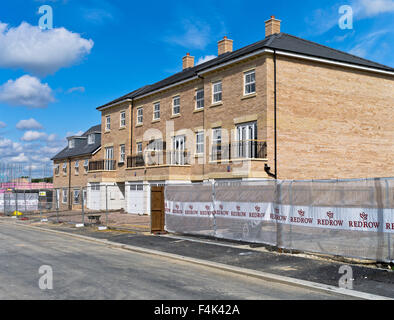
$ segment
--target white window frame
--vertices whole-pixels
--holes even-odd
[[[80,204],[80,189],[74,189],[73,192],[73,204]],[[78,199],[76,202],[76,198]],[[76,196],[77,193],[77,198]]]
[[[204,140],[205,138],[204,131],[199,131],[197,132],[196,133],[196,149],[195,153],[199,155],[204,154]],[[199,136],[202,136],[202,141],[199,141]],[[199,150],[200,149],[202,150]]]
[[[212,103],[214,104],[222,102],[223,97],[223,93],[222,82],[220,79],[219,81],[213,82],[212,85]],[[220,85],[220,91],[216,91],[218,87],[219,83]],[[220,100],[215,100],[217,99],[217,95],[220,95]]]
[[[74,165],[75,170],[75,174],[78,175],[79,173],[79,160],[76,160],[75,163],[75,167]]]
[[[153,104],[153,120],[160,120],[160,102],[157,102]],[[156,108],[158,105],[158,111]],[[157,118],[157,114],[158,112],[158,116]]]
[[[68,190],[66,189],[62,189],[62,203],[64,204],[68,203]]]
[[[126,125],[126,111],[121,111],[120,114],[120,128],[124,128]]]
[[[55,175],[58,176],[60,172],[60,165],[58,164],[57,163],[54,167]]]
[[[109,114],[107,117],[106,115],[106,131],[110,131],[111,129],[111,118]]]
[[[245,95],[255,94],[256,92],[256,74],[255,70],[250,70],[246,72],[244,72],[244,95],[247,96]],[[252,81],[247,82],[247,77],[253,74],[254,76],[254,80]],[[247,87],[252,86],[254,85],[254,91],[247,92]]]
[[[217,127],[212,129],[212,145],[214,148],[215,145],[216,149],[216,153],[214,153],[215,157],[217,156],[218,151],[222,152],[222,129],[221,127]],[[218,136],[217,132],[220,132],[220,138],[218,138]],[[213,160],[217,160],[216,158]],[[213,150],[213,148],[211,149]]]
[[[119,163],[124,163],[125,161],[125,144],[121,144],[119,148]]]
[[[88,137],[88,144],[90,145],[95,143],[95,134],[91,133],[93,134],[89,134]]]
[[[69,149],[73,149],[75,146],[75,140],[74,139],[70,139],[68,145]]]
[[[137,108],[137,125],[143,124],[143,107],[139,107],[141,108]],[[141,110],[141,114],[140,112]]]
[[[142,148],[142,142],[137,142],[136,144],[137,150],[137,154],[140,155],[143,153]]]
[[[205,105],[204,101],[205,99],[205,97],[204,88],[201,88],[196,90],[196,102],[195,109],[198,110],[203,109]],[[202,91],[202,98],[198,98],[198,94],[201,93]],[[199,107],[199,103],[203,105],[202,106],[200,105]]]
[[[173,96],[172,103],[173,101],[172,106],[172,115],[178,115],[180,114],[180,110],[181,106],[180,96],[179,95],[174,97]],[[179,109],[177,113],[175,113],[175,108]],[[177,101],[179,101],[179,103],[177,104],[174,103]]]
[[[62,169],[63,173],[63,174],[67,174],[67,162],[64,162],[63,165]]]
[[[84,164],[85,174],[87,174],[88,173],[89,161],[90,160],[86,159],[84,160]]]

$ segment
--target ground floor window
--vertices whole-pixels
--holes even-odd
[[[67,189],[63,189],[62,192],[62,203],[67,203],[68,201],[68,191]]]
[[[74,200],[74,204],[79,204],[80,200],[80,190],[78,189],[74,189],[73,200]]]

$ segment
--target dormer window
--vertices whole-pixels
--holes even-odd
[[[70,139],[69,142],[68,148],[69,147],[71,149],[75,147],[75,140],[74,139]]]
[[[93,134],[89,134],[88,137],[88,144],[94,144],[95,142],[95,135]]]

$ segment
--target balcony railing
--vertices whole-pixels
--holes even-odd
[[[89,164],[89,171],[114,171],[116,168],[116,160],[99,160],[97,161],[90,161]]]
[[[243,141],[238,141],[227,144],[216,144],[212,146],[211,159],[213,161],[227,160],[246,159],[263,159],[267,158],[267,145],[265,141],[251,140],[247,140]]]
[[[154,166],[167,164],[168,165],[190,165],[190,156],[189,152],[185,151],[175,151],[169,150],[167,151],[145,151],[144,155],[130,156],[127,159],[127,167],[132,168],[148,166]]]

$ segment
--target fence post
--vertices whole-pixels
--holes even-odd
[[[82,224],[84,224],[84,200],[83,187],[81,187],[81,195],[80,193],[81,198],[82,212]]]
[[[14,189],[15,195],[15,210],[17,215],[18,209],[18,200],[17,202],[18,198],[17,194],[18,196],[18,194],[16,189]]]
[[[26,192],[25,191],[27,190],[24,189],[24,202],[25,208],[24,212],[27,213],[26,198]]]
[[[216,185],[216,181],[214,181],[214,183],[212,185],[212,199],[213,217],[214,221],[213,222],[214,232],[214,236],[215,238],[217,233],[216,216],[215,207],[215,203],[216,193],[215,195],[216,190],[215,185]]]
[[[108,185],[106,185],[105,187],[106,205],[106,225],[108,228]]]
[[[40,212],[40,221],[42,221],[42,206],[40,204],[40,188],[38,191],[38,204]]]
[[[58,196],[58,190],[61,190],[59,189],[55,189],[56,205],[56,211],[57,223],[59,223],[59,212],[60,200]]]
[[[388,211],[390,207],[390,199],[389,188],[389,184],[387,179],[385,179],[386,189],[386,200],[387,206],[386,211]],[[388,259],[390,263],[391,261],[391,233],[387,232],[387,236],[388,254]]]

